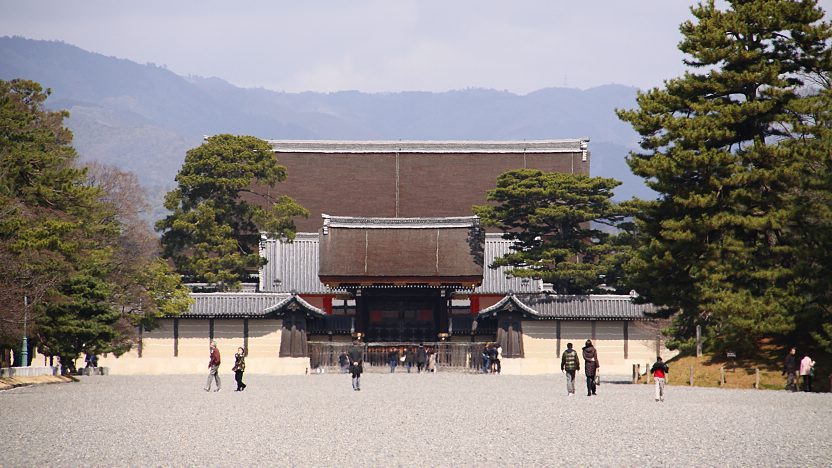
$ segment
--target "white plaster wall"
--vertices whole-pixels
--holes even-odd
[[[594,344],[598,352],[601,374],[608,376],[631,376],[632,364],[640,362],[642,366],[655,361],[655,333],[647,326],[636,326],[637,322],[630,322],[628,333],[629,338],[627,359],[624,352],[624,321],[596,321]],[[560,357],[557,347],[557,321],[522,321],[525,359],[502,359],[502,371],[507,374],[560,374]],[[567,343],[571,342],[579,355],[586,340],[592,338],[592,323],[588,321],[561,321],[561,333],[560,354],[566,349]],[[662,346],[662,356],[666,359],[675,355]],[[584,363],[581,356],[581,366],[583,371]]]
[[[521,325],[523,333],[524,358],[502,358],[501,363],[501,372],[508,375],[552,374],[559,371],[559,360],[555,359],[556,349],[556,321],[523,321]]]
[[[144,332],[142,338],[143,347],[142,358],[138,357],[137,346],[127,353],[119,357],[113,355],[99,356],[99,365],[109,367],[112,375],[193,374],[201,374],[207,377],[209,357],[209,319],[179,319],[178,356],[174,356],[173,319],[160,320],[160,327],[150,332]],[[295,375],[303,374],[309,366],[309,358],[279,358],[282,319],[250,319],[249,324],[249,352],[246,362],[246,374]],[[220,376],[226,382],[234,382],[232,369],[237,348],[244,345],[244,325],[242,319],[214,319],[214,337],[221,354]]]

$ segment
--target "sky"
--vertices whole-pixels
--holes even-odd
[[[584,89],[612,83],[650,88],[684,72],[683,55],[676,47],[680,39],[679,24],[692,18],[689,9],[694,0],[603,0],[581,1],[540,0],[331,0],[309,1],[257,0],[233,2],[222,0],[0,0],[0,36],[16,35],[36,39],[60,40],[90,51],[144,63],[162,65],[179,75],[215,76],[242,87],[258,87],[287,92],[359,90],[368,92],[435,91],[470,88],[490,88],[522,94],[546,87],[568,87]],[[820,0],[826,12],[832,11],[832,0]]]

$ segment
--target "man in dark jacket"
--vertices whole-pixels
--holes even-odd
[[[412,347],[407,347],[406,351],[405,352],[405,364],[407,371],[407,373],[411,373],[411,370],[413,366],[414,362],[415,359],[414,354]]]
[[[600,365],[598,361],[597,352],[592,343],[591,340],[587,340],[585,345],[582,350],[583,352],[584,365],[587,385],[588,396],[596,395],[596,378],[597,372],[600,367]]]
[[[800,364],[796,354],[796,348],[792,347],[784,360],[784,368],[783,372],[787,377],[786,389],[794,392],[798,390],[796,384],[797,378],[796,376],[800,366]]]
[[[399,352],[397,348],[393,347],[388,353],[388,362],[390,369],[390,373],[394,373],[399,361]]]
[[[427,361],[427,354],[424,346],[421,342],[417,350],[416,357],[417,371],[419,374],[423,370]]]
[[[352,376],[352,386],[355,391],[360,391],[360,377],[363,370],[363,357],[364,353],[363,348],[357,339],[350,348],[348,352],[348,355],[350,363],[350,372]]]
[[[577,353],[573,348],[573,343],[567,343],[567,349],[562,353],[561,362],[561,370],[565,373],[566,377],[567,392],[568,396],[574,396],[575,392],[574,383],[576,371],[580,370],[580,362]]]

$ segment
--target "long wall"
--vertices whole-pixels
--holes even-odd
[[[503,359],[502,369],[505,374],[555,374],[560,372],[560,355],[570,341],[579,352],[587,339],[592,339],[598,353],[602,375],[617,376],[631,376],[633,363],[643,367],[655,361],[657,351],[667,360],[676,354],[668,350],[658,336],[657,328],[649,322],[599,321],[542,321],[528,320],[522,322],[525,358]],[[119,357],[111,355],[99,357],[99,365],[109,367],[111,374],[122,375],[149,374],[207,374],[207,368],[211,326],[209,319],[178,319],[178,338],[174,332],[174,319],[160,320],[159,328],[141,334],[141,346],[136,346],[129,352]],[[305,373],[309,366],[309,358],[279,358],[282,321],[277,319],[250,319],[248,323],[248,356],[246,360],[246,372],[251,374],[298,375]],[[213,326],[213,335],[222,356],[221,373],[230,377],[236,349],[245,345],[244,319],[215,319]],[[83,367],[83,356],[78,362]],[[339,337],[338,341],[348,341]]]
[[[677,354],[665,348],[663,341],[658,337],[656,328],[647,322],[603,321],[552,321],[522,321],[524,353],[525,359],[502,359],[502,371],[507,374],[551,374],[560,372],[560,356],[570,341],[579,353],[587,339],[591,339],[597,350],[602,375],[619,376],[631,376],[633,364],[641,364],[642,368],[648,363],[654,362],[658,352],[665,360]],[[581,364],[583,370],[583,358]]]
[[[207,374],[211,328],[211,321],[207,319],[164,319],[159,322],[159,327],[149,332],[145,331],[140,334],[140,343],[129,352],[117,357],[113,355],[99,356],[99,365],[109,367],[111,374],[120,375],[151,374]],[[309,363],[307,358],[279,358],[282,321],[277,319],[250,319],[248,323],[248,356],[246,360],[246,373],[256,374],[293,375],[303,374],[307,370]],[[220,374],[230,374],[237,348],[245,345],[245,321],[241,319],[215,319],[213,323],[213,335],[221,354]]]

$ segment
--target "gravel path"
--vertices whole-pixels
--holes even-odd
[[[566,397],[562,376],[527,377],[450,374],[364,374],[361,392],[351,391],[349,376],[332,374],[297,377],[247,376],[248,390],[236,393],[232,376],[225,372],[221,393],[205,393],[203,376],[85,377],[78,383],[21,388],[0,392],[0,466],[231,466],[490,466],[501,465],[556,466],[832,466],[832,394],[791,394],[787,392],[669,387],[666,403],[654,403],[651,385],[602,384],[597,397]]]

